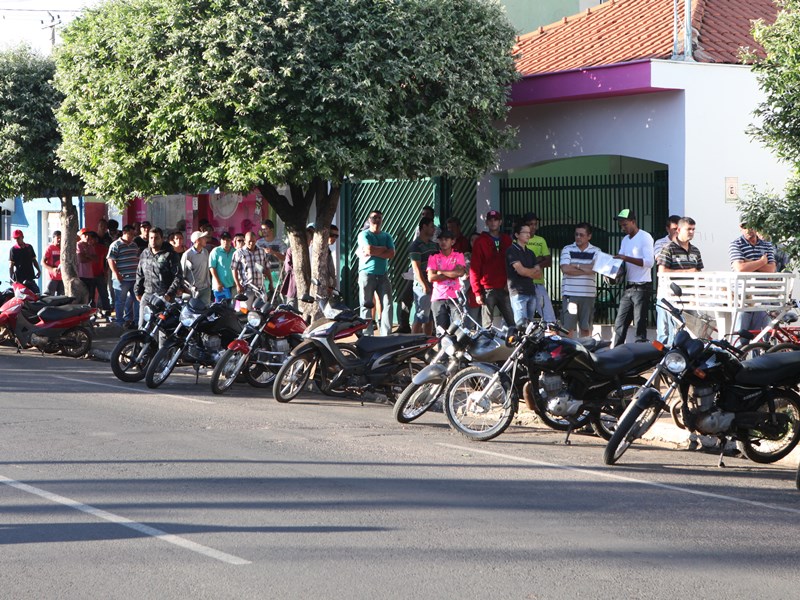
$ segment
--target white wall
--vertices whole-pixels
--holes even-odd
[[[547,160],[606,154],[636,157],[666,164],[669,169],[670,213],[692,216],[698,223],[695,241],[702,253],[707,270],[729,270],[727,251],[728,243],[739,234],[736,205],[724,201],[724,177],[739,177],[740,195],[745,184],[782,189],[789,174],[789,167],[779,163],[770,152],[745,134],[760,95],[754,76],[747,66],[661,61],[652,61],[652,86],[679,90],[621,97],[520,107],[511,110],[509,122],[519,128],[519,148],[502,154],[495,172],[486,176],[479,184],[477,230],[483,230],[482,215],[497,202],[498,173]]]

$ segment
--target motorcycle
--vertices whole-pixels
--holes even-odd
[[[285,403],[295,398],[312,377],[320,391],[328,395],[337,396],[353,395],[360,396],[373,391],[384,393],[392,403],[410,381],[414,374],[422,369],[423,359],[433,345],[437,342],[437,338],[423,335],[362,336],[351,346],[338,345],[336,340],[364,329],[371,321],[358,317],[354,311],[348,309],[337,313],[328,310],[327,299],[320,299],[320,305],[326,317],[310,325],[303,335],[303,341],[291,351],[289,358],[278,371],[273,387],[273,396],[278,402]],[[312,298],[304,296],[303,301],[312,302]]]
[[[194,368],[197,383],[201,367],[213,368],[223,353],[223,349],[238,336],[242,329],[244,316],[232,308],[230,299],[207,305],[197,299],[191,299],[182,306],[178,325],[155,354],[146,370],[145,381],[148,388],[156,388],[163,384],[180,361]]]
[[[503,363],[512,351],[506,344],[501,331],[493,328],[484,328],[470,318],[464,306],[466,299],[460,298],[456,303],[460,316],[454,319],[447,330],[437,329],[440,336],[438,342],[439,350],[422,370],[414,375],[411,382],[400,395],[394,405],[393,413],[396,420],[401,423],[410,423],[425,413],[443,394],[451,377],[470,363],[484,363],[488,370],[496,363]]]
[[[131,331],[124,333],[112,351],[110,357],[112,371],[117,378],[125,382],[136,382],[145,378],[148,366],[159,348],[162,337],[174,331],[178,324],[181,307],[180,302],[167,302],[163,297],[155,295],[149,298],[146,304],[142,307],[144,324],[142,329]]]
[[[60,351],[64,355],[77,358],[86,355],[91,350],[93,318],[97,310],[88,305],[69,305],[70,297],[57,297],[55,306],[38,300],[38,296],[21,283],[14,283],[12,287],[14,295],[0,306],[0,339],[12,340],[16,344],[18,353],[24,348],[36,347],[43,353],[55,353]]]
[[[595,354],[578,341],[547,333],[567,333],[556,324],[540,322],[529,322],[523,333],[509,336],[508,342],[515,348],[500,368],[494,372],[473,365],[455,374],[446,391],[445,412],[452,426],[469,439],[486,442],[500,435],[510,424],[518,409],[519,391],[528,388],[538,412],[570,417],[564,424],[550,418],[555,429],[567,430],[566,445],[573,429],[591,424],[601,436],[609,435],[615,418],[622,413],[629,386],[639,381],[639,374],[655,365],[661,357],[661,352],[652,346],[639,344],[626,345]],[[596,350],[599,346],[596,341],[585,340],[587,344],[595,344]]]
[[[648,380],[625,411],[604,452],[604,463],[614,465],[635,440],[643,436],[664,411],[669,411],[676,425],[688,431],[719,438],[723,449],[718,464],[722,467],[726,441],[736,441],[739,449],[747,458],[758,463],[772,463],[788,455],[800,441],[800,397],[793,389],[800,381],[800,352],[766,354],[741,362],[741,352],[725,340],[709,340],[691,337],[682,311],[663,298],[662,304],[676,322],[677,328],[672,347],[666,353]],[[662,377],[669,385],[663,396],[654,384]],[[674,283],[670,286],[674,295],[680,298],[682,289]],[[670,407],[670,398],[676,391],[680,394],[676,402]]]

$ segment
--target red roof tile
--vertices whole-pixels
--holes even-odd
[[[521,36],[516,48],[520,56],[517,62],[518,70],[524,75],[568,70],[577,68],[651,58],[670,59],[673,51],[673,0],[610,0],[603,4]],[[762,51],[750,35],[751,21],[758,19],[773,22],[778,11],[772,0],[694,0],[692,5],[693,55],[697,62],[739,63],[740,47]],[[685,9],[683,0],[678,1],[681,22]],[[683,39],[682,33],[679,38],[679,48],[682,52]]]

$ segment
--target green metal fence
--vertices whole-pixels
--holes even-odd
[[[583,221],[590,223],[594,230],[591,243],[602,250],[613,254],[617,252],[623,235],[614,217],[624,208],[630,208],[637,214],[639,227],[653,235],[654,239],[662,237],[669,211],[667,170],[647,173],[535,178],[508,178],[500,181],[500,208],[504,218],[504,227],[509,233],[514,223],[526,213],[534,211],[540,219],[539,235],[545,238],[551,251],[553,266],[545,271],[546,286],[558,313],[560,307],[561,291],[560,250],[574,241],[574,225]],[[595,317],[597,323],[614,322],[622,287],[609,285],[598,277],[598,298]]]

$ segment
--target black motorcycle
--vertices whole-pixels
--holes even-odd
[[[213,368],[230,342],[237,338],[243,327],[245,316],[231,307],[233,300],[229,299],[206,306],[200,300],[192,299],[182,306],[179,324],[166,340],[151,361],[146,371],[145,381],[149,388],[157,388],[167,379],[179,362],[193,367],[198,381],[200,368]]]
[[[482,367],[470,366],[454,375],[446,391],[445,412],[452,426],[468,438],[477,441],[486,441],[498,436],[509,426],[517,412],[520,392],[529,382],[528,392],[541,397],[537,402],[551,412],[563,405],[565,414],[575,415],[575,419],[566,422],[567,441],[573,428],[591,423],[602,436],[613,426],[613,419],[623,411],[622,405],[627,394],[625,384],[658,362],[662,352],[649,344],[632,344],[595,354],[577,341],[555,335],[546,335],[552,331],[567,333],[557,325],[540,322],[530,322],[522,334],[508,338],[514,349],[503,365],[494,374]],[[587,345],[598,342],[586,340]]]
[[[136,382],[145,378],[148,367],[152,359],[158,351],[160,343],[178,326],[181,307],[179,302],[167,302],[162,296],[152,295],[142,308],[144,325],[142,329],[131,331],[124,333],[112,351],[110,357],[112,371],[117,378],[125,382]]]
[[[662,298],[662,303],[678,324],[673,344],[624,413],[604,452],[604,463],[615,464],[633,442],[644,435],[663,411],[670,411],[677,426],[699,434],[718,437],[724,452],[727,441],[734,440],[743,454],[756,463],[770,463],[787,456],[800,441],[800,397],[793,389],[800,381],[800,352],[766,354],[741,362],[741,352],[724,340],[708,340],[693,338],[689,333],[681,310]],[[655,383],[662,378],[670,385],[662,395]],[[673,283],[670,289],[680,299],[681,288]],[[676,390],[680,396],[671,408],[669,400]],[[718,463],[724,467],[722,454]]]

